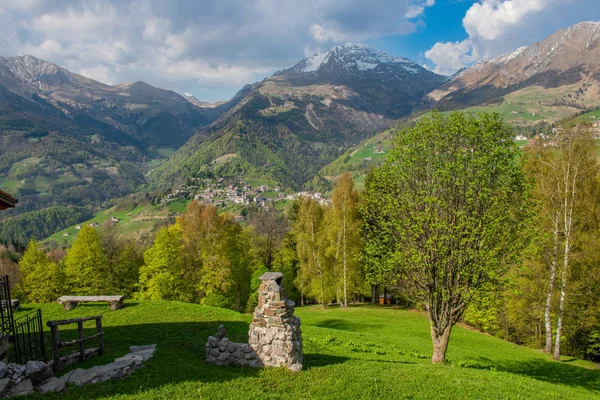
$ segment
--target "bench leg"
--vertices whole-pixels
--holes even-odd
[[[110,309],[113,310],[113,311],[123,307],[123,302],[119,301],[120,302],[111,302],[110,305]]]
[[[77,305],[79,303],[75,302],[65,302],[64,304],[63,302],[64,309],[65,311],[69,311],[74,309]]]

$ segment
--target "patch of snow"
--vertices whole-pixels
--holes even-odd
[[[318,70],[328,59],[331,53],[332,52],[326,52],[322,53],[316,54],[311,57],[306,58],[304,68],[300,71],[305,72],[313,72]]]
[[[357,60],[356,63],[357,68],[361,71],[370,70],[375,68],[380,64],[376,63],[372,63],[366,62],[359,60]]]
[[[505,54],[490,61],[493,63],[498,65],[499,64],[506,64],[513,59],[517,57],[525,51],[528,47],[529,46],[523,46],[510,53],[506,54]]]

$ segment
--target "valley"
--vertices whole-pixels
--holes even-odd
[[[5,111],[0,122],[0,188],[20,197],[20,208],[3,214],[1,218],[11,218],[58,204],[84,207],[91,213],[104,212],[112,207],[111,200],[139,192],[174,190],[193,179],[244,180],[256,186],[280,186],[292,194],[303,190],[327,193],[335,177],[346,170],[352,172],[358,185],[362,185],[366,171],[384,159],[394,134],[436,108],[446,114],[457,108],[473,114],[496,112],[517,130],[515,136],[531,136],[551,129],[554,124],[600,106],[600,85],[593,62],[597,52],[598,31],[593,23],[581,23],[557,33],[540,42],[492,60],[479,62],[449,78],[434,74],[408,59],[393,57],[361,44],[346,44],[305,58],[290,68],[279,71],[262,81],[244,86],[229,102],[202,102],[189,93],[183,96],[139,82],[109,86],[81,76],[49,62],[30,56],[0,59],[0,108]],[[548,57],[542,55],[547,48],[555,48]],[[56,234],[74,233],[58,229]],[[68,244],[70,238],[61,236],[63,242]]]

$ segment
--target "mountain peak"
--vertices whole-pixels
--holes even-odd
[[[358,43],[347,43],[343,45],[334,46],[331,50],[315,54],[302,60],[291,68],[281,71],[275,73],[275,75],[301,75],[305,74],[314,75],[323,75],[343,77],[347,78],[366,74],[399,74],[403,75],[410,74],[427,73],[428,71],[416,63],[408,59],[404,58],[391,56],[381,51],[376,50],[366,44]]]
[[[39,81],[42,76],[54,75],[61,71],[61,68],[55,64],[35,57],[30,55],[22,55],[24,56],[10,57],[0,57],[0,65],[4,65],[6,67],[14,74],[24,81],[27,82]]]

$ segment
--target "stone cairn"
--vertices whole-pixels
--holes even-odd
[[[259,288],[258,304],[254,312],[253,320],[248,333],[249,343],[238,343],[230,342],[226,337],[226,329],[221,325],[216,336],[210,336],[206,345],[206,362],[218,365],[246,365],[254,367],[263,367],[267,366],[278,367],[284,366],[295,372],[301,370],[303,361],[302,340],[300,325],[300,319],[294,315],[294,302],[286,298],[285,291],[281,285],[283,274],[279,272],[267,272],[259,278],[262,282]]]

